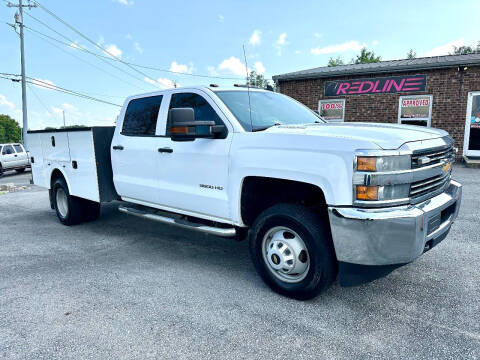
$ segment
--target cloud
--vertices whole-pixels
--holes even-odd
[[[111,0],[114,2],[121,4],[125,6],[130,6],[134,4],[134,1],[130,0],[131,1],[127,0]]]
[[[175,87],[175,83],[171,80],[166,78],[158,78],[157,81],[161,88],[165,89],[170,88],[171,88]],[[178,82],[177,84],[176,83],[177,87],[179,86]]]
[[[260,45],[261,41],[261,36],[262,32],[259,30],[254,30],[254,31],[251,36],[249,40],[249,44],[253,46]]]
[[[6,97],[4,95],[0,94],[0,106],[4,106],[10,108],[12,110],[13,110],[15,106],[14,105],[12,102],[8,101]]]
[[[319,33],[314,33],[314,37],[318,39],[323,37],[323,34]]]
[[[277,40],[274,45],[274,46],[277,50],[277,55],[281,56],[282,54],[283,47],[287,45],[288,44],[286,40],[287,35],[286,33],[282,33]]]
[[[131,34],[129,33],[128,32],[125,36],[125,39],[129,40],[133,40],[133,38]]]
[[[219,14],[218,17],[218,21],[221,23],[225,22],[224,21],[224,16],[221,14]]]
[[[293,53],[297,54],[301,54],[301,50],[295,50],[295,52]]]
[[[358,51],[362,49],[363,47],[367,47],[365,43],[360,44],[358,41],[355,41],[351,40],[353,41],[343,42],[345,43],[331,45],[324,47],[312,48],[310,52],[314,55],[319,55],[337,53],[345,52],[350,51]]]
[[[165,78],[158,78],[156,81],[150,78],[146,77],[143,79],[148,83],[154,85],[156,85],[163,89],[171,88],[175,88],[175,83],[177,87],[181,86],[177,83],[169,79]]]
[[[169,71],[181,73],[192,74],[194,70],[193,63],[191,62],[190,61],[189,65],[184,64],[180,64],[175,61],[173,61],[170,66]]]
[[[143,54],[143,50],[144,51],[140,44],[138,42],[134,42],[134,46],[136,51],[141,54]]]
[[[104,52],[108,55],[115,56],[113,57],[121,58],[122,54],[123,53],[121,49],[116,46],[118,45],[112,44],[108,45],[106,45],[105,49],[106,51]]]
[[[265,67],[261,61],[258,61],[254,63],[253,67],[256,72],[261,75],[263,75],[264,74],[266,70]]]
[[[451,53],[453,50],[453,46],[459,47],[464,45],[465,44],[464,39],[462,36],[461,38],[457,39],[434,48],[431,50],[425,53],[425,56],[429,57],[430,56],[435,56],[448,55],[450,51]]]
[[[218,76],[219,74],[214,66],[207,66],[207,71],[208,71],[210,75],[214,76]]]
[[[374,40],[373,42],[372,40],[372,46],[377,46],[378,44],[378,40]]]
[[[219,64],[218,69],[220,71],[230,72],[231,73],[240,76],[245,76],[246,74],[246,68],[244,64],[237,58],[233,56],[229,58],[224,60]]]
[[[81,45],[77,42],[79,41],[75,41],[75,42],[70,43],[70,47],[81,50],[88,48],[84,45]]]
[[[74,111],[78,111],[78,110],[74,105],[67,103],[63,103],[62,106],[65,110],[72,111],[72,112]]]
[[[55,87],[55,85],[53,81],[45,79],[32,79],[32,84],[42,89],[52,89],[49,87]]]

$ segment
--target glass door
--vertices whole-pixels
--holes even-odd
[[[480,91],[475,92],[470,92],[468,96],[467,112],[466,117],[465,135],[464,146],[464,155],[474,157],[480,157]]]

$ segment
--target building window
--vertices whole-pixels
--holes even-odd
[[[399,100],[398,121],[399,124],[425,126],[430,127],[431,121],[432,105],[433,99],[432,95],[415,95],[413,96],[401,96]]]
[[[328,122],[344,122],[345,106],[345,99],[334,99],[332,100],[319,100],[319,106],[318,111],[320,115]]]

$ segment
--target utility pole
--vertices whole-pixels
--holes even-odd
[[[28,129],[27,106],[26,89],[25,66],[24,41],[24,36],[23,11],[23,7],[27,7],[30,9],[33,7],[37,7],[37,3],[31,4],[29,0],[27,5],[22,5],[22,0],[18,0],[19,2],[18,4],[14,4],[9,2],[7,4],[8,7],[18,7],[20,12],[15,14],[15,25],[18,24],[20,29],[19,33],[20,37],[21,64],[21,75],[22,97],[22,107],[23,121],[22,138],[24,146],[28,151],[26,139]]]

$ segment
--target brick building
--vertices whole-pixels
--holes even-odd
[[[320,112],[328,121],[335,122],[343,121],[350,122],[382,122],[429,126],[446,130],[454,137],[459,156],[466,156],[470,159],[480,158],[480,54],[470,54],[387,61],[377,63],[345,65],[333,67],[322,67],[279,75],[273,77],[279,87],[281,92],[296,99],[311,108]]]

